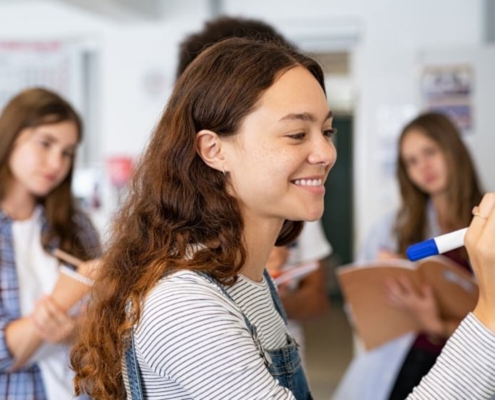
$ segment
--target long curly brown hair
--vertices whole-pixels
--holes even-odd
[[[6,196],[7,181],[11,178],[8,162],[16,140],[20,133],[27,128],[35,128],[43,125],[69,121],[75,124],[79,143],[82,139],[82,133],[83,129],[80,117],[71,105],[56,93],[43,88],[29,88],[19,93],[8,102],[0,116],[0,200]],[[78,211],[71,190],[74,160],[73,158],[72,164],[64,180],[46,196],[37,200],[43,205],[48,224],[48,230],[44,232],[41,239],[43,246],[47,246],[55,237],[60,240],[59,248],[84,260],[88,260],[92,258],[98,253],[98,249],[90,249],[83,243],[78,235],[79,229],[74,217]]]
[[[444,153],[448,168],[448,185],[447,192],[449,209],[446,214],[451,217],[447,222],[445,229],[451,231],[468,226],[472,216],[471,212],[473,207],[479,203],[482,197],[482,191],[476,171],[469,152],[464,143],[458,130],[448,117],[439,113],[429,112],[418,116],[403,128],[399,141],[399,152],[397,166],[397,173],[399,182],[402,204],[396,222],[396,231],[398,239],[398,249],[401,254],[405,254],[408,246],[412,244],[426,239],[427,217],[427,205],[429,196],[418,188],[409,178],[405,163],[401,156],[400,151],[404,139],[411,130],[418,130],[438,144]]]
[[[218,43],[203,51],[179,79],[163,115],[135,172],[129,197],[114,223],[111,240],[101,267],[101,274],[93,289],[86,321],[70,357],[75,374],[76,393],[86,393],[98,399],[124,399],[126,395],[121,371],[123,354],[131,326],[139,321],[142,301],[147,293],[167,271],[186,269],[206,272],[224,284],[233,284],[246,259],[246,250],[243,238],[243,221],[237,200],[227,192],[228,176],[207,166],[197,154],[195,142],[196,133],[204,129],[212,130],[222,137],[235,136],[242,121],[255,107],[260,97],[283,72],[296,66],[303,66],[313,75],[324,89],[323,73],[318,64],[311,59],[275,43],[236,38]],[[286,221],[277,240],[278,245],[289,243],[301,232],[301,222]],[[188,249],[197,243],[204,246],[191,257],[186,256]],[[133,309],[126,313],[126,304],[130,299]]]

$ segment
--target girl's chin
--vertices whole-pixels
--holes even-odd
[[[445,193],[446,192],[446,188],[435,185],[436,186],[429,186],[424,188],[423,190],[427,195],[432,196],[440,195]]]
[[[33,190],[32,189],[31,194],[34,196],[40,198],[46,197],[48,194],[54,190],[54,188],[37,188]]]
[[[323,213],[323,209],[319,210],[316,210],[309,213],[308,213],[301,218],[299,220],[307,222],[311,222],[319,220],[322,217]]]

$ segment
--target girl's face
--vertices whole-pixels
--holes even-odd
[[[33,128],[26,128],[21,131],[15,142],[9,161],[9,168],[13,178],[11,184],[18,190],[24,191],[34,197],[42,197],[47,195],[63,181],[72,165],[74,153],[78,139],[78,131],[75,123],[71,121],[65,121],[57,123],[43,125]]]
[[[304,67],[295,67],[282,74],[262,96],[251,113],[245,117],[236,136],[224,139],[227,158],[226,170],[229,172],[232,192],[238,199],[244,215],[267,217],[298,221],[302,220],[311,221],[320,218],[323,212],[324,184],[330,170],[336,160],[336,150],[331,140],[332,132],[332,116],[323,91],[315,78]]]
[[[425,135],[422,131],[415,129],[411,129],[403,138],[400,151],[408,175],[411,181],[421,190],[431,196],[442,193],[447,189],[448,183],[448,168],[444,153],[437,142]]]

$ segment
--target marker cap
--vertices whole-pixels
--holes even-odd
[[[434,239],[430,239],[425,241],[408,247],[406,254],[410,261],[416,261],[423,258],[439,254],[438,248]]]

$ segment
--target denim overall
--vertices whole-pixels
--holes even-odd
[[[264,350],[262,347],[258,337],[256,327],[252,325],[243,312],[243,318],[262,357],[269,372],[279,383],[282,386],[289,389],[297,400],[312,400],[312,398],[303,369],[295,340],[288,334],[288,345],[275,350]],[[141,382],[139,368],[135,348],[134,338],[131,333],[131,339],[128,348],[125,353],[125,359],[127,372],[131,393],[131,400],[145,400]],[[264,274],[265,278],[268,283],[273,301],[277,311],[287,324],[287,318],[280,299],[274,286],[265,269]],[[221,290],[230,300],[234,301],[230,295],[222,285],[210,276],[204,273],[198,273],[209,281],[217,285]]]

